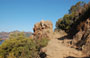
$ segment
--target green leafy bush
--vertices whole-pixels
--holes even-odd
[[[83,19],[81,18],[80,18],[82,14],[82,17],[85,12],[86,11],[87,11],[90,3],[87,4],[81,1],[77,3],[71,7],[68,14],[65,14],[63,18],[59,19],[58,20],[56,23],[56,29],[60,29],[64,30],[68,33],[70,33],[71,29],[73,29],[73,27],[71,27],[75,24],[76,25],[78,24],[75,22],[79,21],[78,22],[81,20]],[[74,29],[75,29],[75,28],[74,27]],[[76,30],[77,30],[77,29],[76,28]]]
[[[12,52],[15,57],[18,58],[22,56],[22,57],[26,57],[26,58],[35,58],[38,57],[38,52],[36,47],[36,44],[34,43],[34,41],[28,38],[21,39],[21,38],[20,39],[10,39],[5,41],[5,42],[1,45],[1,48],[0,48],[0,56],[3,56],[4,58],[7,58],[8,55],[10,55]],[[22,55],[22,54],[24,54]],[[23,56],[24,55],[24,56]]]
[[[11,36],[10,34],[10,39],[4,41],[1,46],[0,49],[0,57],[5,58],[40,58],[39,53],[40,55],[40,48],[46,46],[48,42],[49,41],[45,38],[44,38],[40,40],[36,40],[25,37],[24,34],[19,32],[20,33],[15,33],[14,35],[14,32]]]
[[[48,43],[49,39],[45,38],[40,38],[42,39],[36,39],[36,41],[35,41],[37,45],[38,49],[39,48],[45,47]]]
[[[56,27],[57,29],[61,29],[67,31],[69,28],[70,30],[70,25],[71,25],[73,21],[70,19],[72,18],[71,15],[67,14],[65,15],[64,15],[63,19],[64,20],[60,19],[56,22]]]

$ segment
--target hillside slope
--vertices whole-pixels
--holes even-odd
[[[44,48],[42,48],[46,51],[47,57],[48,58],[63,58],[71,56],[74,57],[84,57],[84,55],[82,55],[82,52],[70,47],[71,46],[67,46],[67,45],[63,43],[64,40],[58,40],[58,38],[62,38],[64,35],[65,34],[61,34],[58,33],[54,34],[54,35],[50,41],[49,41],[48,45]],[[68,41],[70,40],[65,40],[67,41]]]

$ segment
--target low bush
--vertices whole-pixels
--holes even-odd
[[[20,33],[18,34],[17,32],[18,36],[16,37],[14,36],[15,37],[11,36],[10,39],[4,41],[1,46],[0,49],[0,57],[3,58],[40,58],[39,53],[40,55],[40,49],[45,46],[47,45],[48,41],[48,39],[44,38],[40,39],[42,40],[36,39],[38,40],[28,38],[20,35],[22,35],[22,33]],[[14,33],[12,34],[13,35],[14,35]],[[16,36],[16,32],[15,34]]]

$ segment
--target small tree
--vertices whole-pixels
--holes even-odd
[[[72,24],[78,20],[79,20],[80,15],[83,14],[84,9],[87,9],[87,7],[83,6],[87,4],[85,3],[80,1],[80,2],[77,3],[71,7],[68,14],[65,14],[63,18],[62,19],[58,19],[58,21],[56,23],[56,29],[61,29],[67,31],[65,32],[69,32],[71,30],[72,26]]]

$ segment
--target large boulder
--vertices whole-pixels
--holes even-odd
[[[51,38],[51,37],[53,33],[53,25],[51,21],[45,21],[44,20],[40,21],[40,22],[35,24],[33,30],[34,32],[33,36],[34,34],[34,38],[41,39],[42,37]]]

